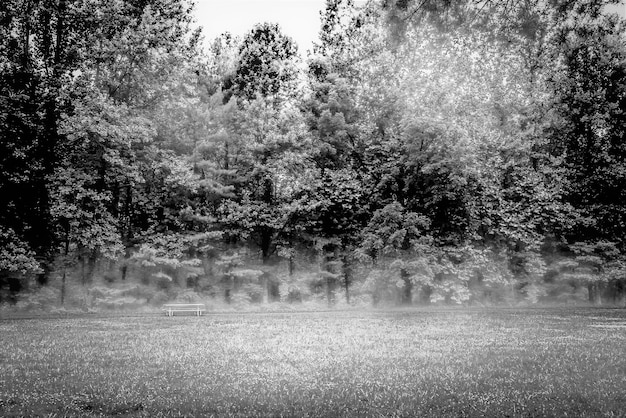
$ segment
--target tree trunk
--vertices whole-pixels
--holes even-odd
[[[66,288],[66,273],[65,269],[64,269],[62,277],[61,292],[61,305],[64,305]]]
[[[83,288],[86,284],[86,273],[85,258],[86,258],[84,255],[80,257],[81,261],[81,281]]]
[[[295,270],[295,263],[294,256],[293,252],[291,253],[290,253],[288,261],[289,271],[289,276],[290,278],[293,277]]]
[[[262,289],[261,294],[261,301],[264,305],[265,304],[270,300],[270,291],[269,280],[267,275],[268,274],[264,272],[261,277],[261,285]]]
[[[122,281],[126,280],[128,267],[128,261],[130,258],[130,248],[126,246],[125,254],[122,267],[121,268],[121,277]]]
[[[61,289],[61,304],[64,305],[66,289],[66,281],[67,265],[68,261],[67,258],[69,253],[70,235],[70,228],[69,225],[66,229],[65,246],[64,250],[63,265],[63,269]]]
[[[262,261],[263,265],[268,265],[269,263],[272,252],[271,250],[272,238],[272,230],[268,228],[263,228],[261,235],[261,243]],[[262,277],[262,303],[266,303],[271,300],[271,291],[270,282],[269,278],[268,273],[264,273]]]
[[[32,11],[32,0],[29,0],[25,9],[25,17],[24,34],[23,32],[24,40],[24,44],[22,55],[22,66],[25,71],[30,65],[30,40],[31,30],[30,19]]]
[[[119,183],[116,181],[112,184],[111,191],[111,196],[112,194],[111,203],[111,215],[115,218],[119,218],[120,198],[120,187]]]
[[[432,288],[428,285],[424,285],[426,286],[422,286],[422,289],[421,302],[425,304],[430,304],[431,302],[430,296],[432,295]]]
[[[125,255],[121,269],[121,279],[126,280],[128,268],[128,261],[130,258],[133,238],[132,217],[132,206],[133,200],[132,187],[129,183],[126,190],[126,198],[124,204],[124,219],[125,227],[123,232],[124,240],[125,251]]]
[[[349,260],[346,254],[344,248],[344,253],[342,258],[343,282],[345,290],[346,303],[350,305],[350,296],[349,287],[351,283],[351,267],[349,264]]]
[[[127,242],[127,246],[128,245],[133,236],[132,225],[132,212],[133,196],[132,192],[133,190],[130,184],[126,188],[126,198],[124,204],[124,214],[126,225],[125,224],[126,229],[125,233]]]
[[[54,69],[55,78],[59,79],[60,75],[60,65],[62,58],[64,34],[65,27],[64,22],[64,15],[66,7],[66,0],[59,0],[58,6],[56,30],[56,45],[54,57],[55,68]]]
[[[97,261],[95,252],[91,252],[87,257],[87,273],[85,276],[85,282],[91,282],[96,268],[96,265]]]
[[[262,261],[264,265],[269,263],[269,261],[271,254],[272,234],[272,230],[269,228],[263,227],[260,232],[261,237],[260,238],[260,245],[261,249]]]
[[[591,283],[591,282],[587,284],[588,294],[588,301],[593,304],[597,304],[597,285],[594,283]]]
[[[619,279],[614,281],[613,286],[613,293],[612,291],[613,299],[613,304],[617,305],[617,304],[621,302],[623,292],[622,283]]]
[[[326,281],[326,296],[328,305],[330,306],[334,304],[334,299],[333,295],[334,285],[333,281],[334,280],[327,276]]]
[[[408,273],[405,269],[401,269],[400,276],[403,281],[404,285],[402,289],[401,300],[401,304],[406,305],[412,305],[412,296],[413,284],[410,279],[410,277]]]
[[[339,277],[337,265],[334,261],[337,260],[337,248],[332,244],[332,252],[328,251],[324,256],[324,268],[329,274],[326,279],[326,294],[329,307],[330,306],[335,304],[334,292],[336,285],[337,278]]]

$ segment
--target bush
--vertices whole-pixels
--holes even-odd
[[[145,300],[131,297],[120,297],[116,298],[98,299],[95,302],[95,306],[98,308],[102,308],[110,310],[126,309],[137,309],[145,306]]]
[[[59,304],[61,297],[61,292],[57,289],[49,287],[43,287],[33,292],[21,295],[18,299],[16,306],[19,309],[29,310],[38,309],[47,310],[54,306]]]
[[[238,309],[249,307],[252,301],[252,299],[248,293],[243,291],[238,291],[240,292],[236,292],[231,295],[231,302],[234,307]]]
[[[121,291],[122,296],[128,296],[133,297],[139,299],[144,299],[147,301],[151,300],[153,296],[158,292],[154,289],[148,286],[136,285]]]
[[[110,309],[130,309],[144,307],[148,301],[152,299],[156,291],[146,286],[128,284],[111,288],[103,286],[95,286],[88,291],[93,301],[93,305],[99,308]]]
[[[153,306],[159,306],[167,302],[169,299],[168,295],[163,291],[157,291],[149,300],[149,304]]]
[[[202,300],[201,296],[194,291],[190,290],[186,290],[178,294],[175,299],[177,302],[186,303],[192,303],[201,302]]]

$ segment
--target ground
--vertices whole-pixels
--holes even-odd
[[[254,314],[210,314],[201,317],[152,315],[17,319],[0,320],[0,416],[442,416],[626,416],[626,309],[557,309],[422,310]]]

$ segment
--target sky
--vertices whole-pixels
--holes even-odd
[[[622,0],[619,5],[610,6],[610,10],[619,14],[621,17],[626,18],[626,1]]]
[[[311,49],[313,41],[317,39],[320,27],[320,17],[319,12],[324,8],[325,0],[196,0],[196,14],[197,23],[204,28],[204,34],[208,41],[226,31],[242,36],[252,28],[254,24],[264,22],[278,23],[284,33],[295,40],[302,55],[306,56],[306,50]]]
[[[211,40],[222,33],[228,31],[235,35],[242,36],[252,28],[254,24],[264,22],[278,23],[285,34],[293,38],[296,42],[302,56],[306,56],[306,50],[311,49],[313,41],[317,39],[320,27],[320,19],[319,12],[324,8],[325,0],[196,0],[196,17],[198,25],[202,26],[207,40]],[[626,0],[622,0],[621,5],[612,6],[611,10],[626,18]],[[356,1],[361,4],[364,1]]]

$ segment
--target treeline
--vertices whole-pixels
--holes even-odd
[[[167,291],[188,289],[228,301],[368,300],[407,304],[443,301],[456,303],[567,300],[583,297],[593,302],[625,302],[626,292],[626,25],[618,16],[605,12],[609,0],[542,1],[430,0],[383,0],[356,7],[351,0],[328,0],[321,14],[320,39],[305,58],[276,24],[258,23],[242,39],[226,34],[207,42],[193,25],[191,5],[183,0],[4,0],[0,9],[0,286],[13,292],[38,286],[57,286],[64,300],[67,284],[89,284],[102,277],[110,281],[136,280]]]

